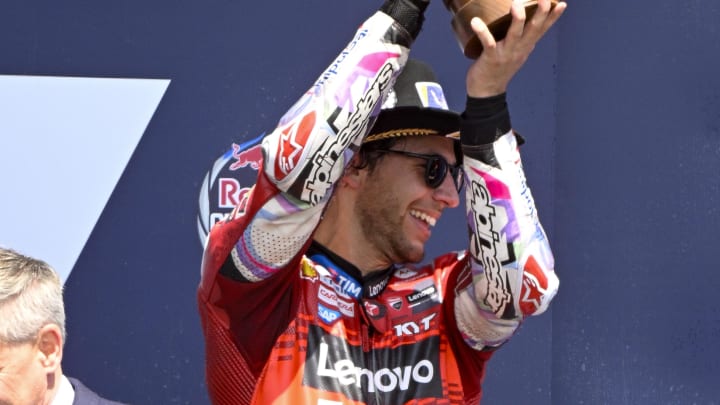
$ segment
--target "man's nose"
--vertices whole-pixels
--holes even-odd
[[[450,173],[448,173],[440,185],[434,191],[433,196],[436,200],[440,201],[450,208],[458,207],[459,203],[459,193],[457,189]]]

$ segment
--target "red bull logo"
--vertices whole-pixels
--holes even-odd
[[[252,187],[263,162],[261,140],[264,133],[249,141],[239,144],[233,143],[231,148],[218,158],[205,176],[200,192],[199,207],[197,219],[199,236],[203,244],[214,224],[229,217],[234,218],[243,214]]]
[[[262,148],[260,143],[249,147],[243,150],[241,150],[239,145],[232,143],[232,157],[235,161],[228,168],[232,171],[249,166],[255,170],[259,170],[262,163]]]
[[[218,193],[218,208],[229,208],[231,209],[237,206],[240,202],[244,200],[250,189],[249,187],[242,187],[239,181],[234,178],[219,178],[217,183]]]

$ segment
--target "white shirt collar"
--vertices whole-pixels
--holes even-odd
[[[69,380],[63,375],[61,375],[57,392],[50,405],[72,405],[75,396],[75,392]]]

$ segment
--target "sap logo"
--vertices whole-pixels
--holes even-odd
[[[421,320],[419,324],[413,321],[408,322],[401,324],[393,326],[395,330],[396,336],[410,336],[422,332],[429,330],[431,321],[437,314],[434,313],[428,316],[427,316]]]
[[[396,390],[405,391],[409,389],[412,383],[424,384],[432,381],[434,376],[434,368],[433,363],[425,359],[421,360],[415,364],[392,368],[384,368],[374,371],[364,368],[358,367],[349,359],[338,360],[334,364],[330,364],[328,357],[329,345],[322,341],[319,348],[318,367],[317,372],[318,376],[327,377],[335,379],[342,385],[347,386],[354,385],[361,388],[364,380],[367,388],[366,392],[372,393],[377,391],[384,392],[390,392]]]
[[[330,324],[334,323],[341,316],[339,312],[330,309],[318,303],[318,315],[325,323]]]

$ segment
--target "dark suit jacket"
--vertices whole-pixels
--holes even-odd
[[[88,388],[78,380],[74,378],[67,377],[74,389],[75,393],[74,401],[72,405],[124,405],[124,404],[117,402],[104,399],[99,396]]]

